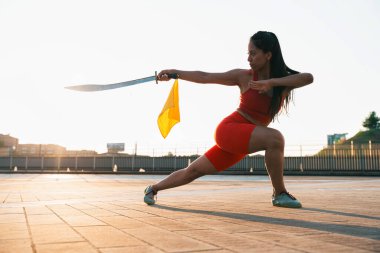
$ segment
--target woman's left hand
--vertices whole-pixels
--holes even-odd
[[[249,82],[249,86],[250,88],[258,91],[260,93],[258,94],[268,93],[271,89],[272,87],[269,80],[264,80],[256,81],[250,80]]]

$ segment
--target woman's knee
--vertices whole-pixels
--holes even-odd
[[[250,139],[249,144],[249,149],[251,152],[255,152],[261,150],[266,150],[269,148],[284,148],[285,142],[284,138],[280,131],[270,128],[257,126],[253,132]]]
[[[285,145],[285,140],[281,132],[277,130],[273,129],[271,134],[271,138],[268,139],[269,143],[269,146],[272,148],[278,148],[283,149]]]

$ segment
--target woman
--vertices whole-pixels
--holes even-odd
[[[159,191],[187,184],[200,177],[209,174],[213,174],[225,170],[241,160],[248,154],[265,150],[265,164],[273,186],[272,204],[275,206],[295,208],[300,208],[302,203],[286,191],[283,176],[284,148],[284,138],[279,131],[268,127],[269,123],[275,119],[281,109],[286,109],[292,97],[292,90],[304,86],[313,82],[313,76],[308,73],[299,73],[288,68],[283,59],[278,39],[274,33],[259,31],[250,38],[248,49],[248,61],[250,65],[250,70],[242,69],[236,69],[221,73],[209,73],[198,71],[164,70],[159,73],[158,78],[161,82],[171,79],[167,76],[174,73],[181,79],[198,83],[212,83],[238,86],[241,92],[239,108],[220,123],[217,128],[215,134],[216,145],[188,166],[171,174],[166,178],[156,184],[148,186],[145,190],[144,202],[150,205],[155,203],[154,195]]]

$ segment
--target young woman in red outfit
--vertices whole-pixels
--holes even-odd
[[[187,184],[202,176],[225,170],[241,160],[248,154],[265,150],[265,164],[273,186],[272,204],[275,206],[297,208],[302,207],[301,202],[286,191],[283,175],[284,149],[284,137],[279,131],[268,127],[269,123],[274,120],[281,109],[286,109],[292,97],[293,89],[307,85],[313,82],[313,76],[308,73],[299,73],[288,68],[283,59],[278,39],[274,33],[261,31],[256,33],[250,38],[248,48],[248,61],[251,69],[236,69],[221,73],[209,73],[198,71],[185,71],[173,69],[161,71],[158,76],[159,81],[169,81],[168,74],[177,74],[178,78],[197,83],[213,83],[240,87],[241,92],[239,108],[220,123],[217,128],[215,134],[216,145],[192,163],[186,168],[174,172],[158,183],[148,186],[145,190],[144,202],[148,204],[155,204],[154,196],[159,191]]]

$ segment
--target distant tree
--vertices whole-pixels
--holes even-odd
[[[174,154],[173,153],[169,151],[167,155],[167,157],[174,157]]]
[[[375,129],[379,129],[380,127],[380,119],[376,114],[376,112],[372,111],[368,117],[364,120],[363,125],[365,127],[369,129],[370,130]]]

